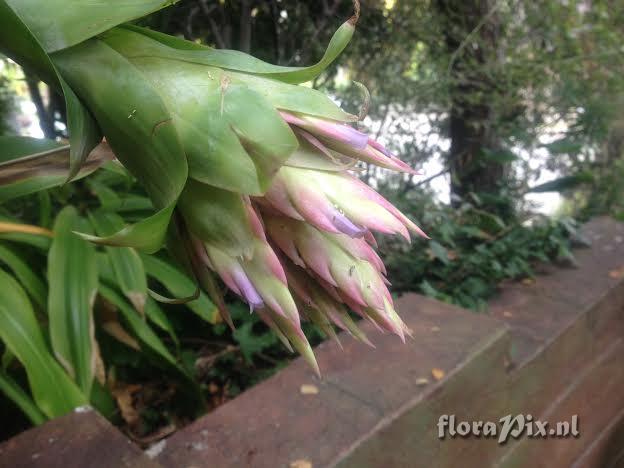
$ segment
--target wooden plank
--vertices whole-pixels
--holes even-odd
[[[0,445],[0,466],[15,468],[65,468],[69,467],[110,468],[158,468],[159,464],[149,459],[139,448],[95,411],[88,407],[77,408],[73,413],[55,419],[18,435]]]

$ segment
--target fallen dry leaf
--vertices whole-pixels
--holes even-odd
[[[433,332],[437,332],[440,331],[440,327],[436,326],[432,326],[434,327],[431,327],[431,331]]]
[[[442,370],[438,368],[433,368],[431,371],[432,374],[435,379],[435,380],[439,381],[441,379],[445,376],[445,372]]]
[[[300,388],[300,393],[306,395],[314,395],[319,393],[319,389],[315,385],[307,384],[303,384]]]
[[[135,384],[125,385],[127,384],[117,384],[111,391],[116,401],[121,413],[121,415],[125,422],[131,427],[136,426],[140,420],[140,415],[134,405],[134,394],[141,389],[141,385]]]
[[[299,459],[290,463],[290,468],[312,468],[313,466],[311,462],[307,460],[303,459]]]
[[[609,273],[609,277],[613,279],[618,279],[624,277],[624,266],[618,269],[612,270]]]
[[[119,322],[110,320],[105,322],[101,324],[102,329],[110,335],[115,338],[129,347],[138,351],[140,350],[140,346],[134,338],[128,334]]]
[[[509,318],[513,317],[513,313],[507,310],[503,311],[502,315],[505,317]]]
[[[521,280],[522,284],[529,286],[535,283],[535,280],[531,278],[525,278]]]

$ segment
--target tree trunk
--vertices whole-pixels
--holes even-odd
[[[45,137],[49,139],[54,139],[56,135],[54,124],[54,117],[46,107],[39,89],[39,79],[28,74],[26,74],[26,81],[31,99],[36,108],[40,127]]]
[[[505,183],[506,170],[503,164],[484,157],[488,151],[495,151],[499,147],[493,109],[498,94],[494,72],[499,50],[498,40],[501,34],[501,25],[496,13],[494,0],[437,0],[436,5],[441,16],[445,45],[451,61],[448,69],[450,108],[449,134],[451,142],[448,160],[451,176],[451,194],[455,207],[471,193],[478,195],[486,209],[503,214],[510,207],[501,207],[499,194]]]

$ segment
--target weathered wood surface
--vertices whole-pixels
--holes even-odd
[[[0,445],[0,467],[7,468],[139,468],[152,468],[160,466],[151,460],[133,443],[95,411],[88,407],[78,408],[72,413],[48,422],[42,426],[26,431]]]

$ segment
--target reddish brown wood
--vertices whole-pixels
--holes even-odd
[[[85,407],[78,409],[72,413],[48,422],[43,425],[24,432],[0,445],[0,466],[10,468],[84,468],[154,468],[160,466],[145,456],[140,449],[94,410]]]

